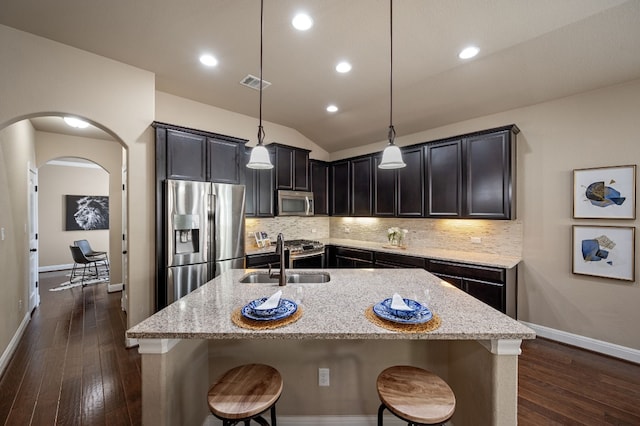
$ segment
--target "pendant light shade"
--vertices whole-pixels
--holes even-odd
[[[274,167],[270,160],[270,156],[268,150],[262,145],[257,145],[252,149],[250,159],[247,165],[248,168],[257,169],[270,169]]]
[[[399,147],[394,144],[390,144],[384,149],[382,158],[381,162],[378,167],[381,169],[393,169],[402,168],[406,166],[406,165],[403,161],[401,152]]]
[[[389,145],[384,149],[381,163],[377,166],[381,169],[393,169],[402,168],[406,166],[402,158],[401,150],[394,143],[396,133],[392,122],[393,120],[393,13],[392,0],[390,0],[390,80],[390,122],[388,135]]]
[[[257,133],[258,141],[258,145],[253,148],[251,154],[249,162],[247,163],[247,167],[253,169],[270,169],[274,167],[270,160],[270,156],[268,151],[263,144],[265,134],[262,125],[262,101],[263,79],[262,75],[263,65],[263,20],[264,0],[261,0],[260,19],[260,75],[259,118],[258,135]]]

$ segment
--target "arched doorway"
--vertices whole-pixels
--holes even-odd
[[[7,282],[5,305],[0,309],[7,318],[7,324],[21,324],[13,336],[2,336],[5,341],[16,341],[29,319],[31,311],[27,303],[30,294],[24,283],[28,281],[33,269],[28,260],[32,243],[24,236],[27,225],[25,220],[33,203],[30,198],[27,188],[33,176],[24,169],[36,170],[50,160],[62,157],[78,157],[93,161],[109,172],[109,199],[113,201],[111,205],[108,244],[113,274],[119,278],[111,282],[126,284],[122,258],[123,219],[126,215],[126,204],[123,200],[123,172],[126,168],[126,145],[104,127],[86,120],[91,124],[83,133],[66,126],[60,113],[40,113],[15,119],[0,131],[0,195],[5,202],[0,210],[0,233],[8,253],[4,259],[0,259]],[[5,354],[12,352],[9,346]]]

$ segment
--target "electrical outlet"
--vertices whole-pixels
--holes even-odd
[[[350,232],[350,228],[346,226],[344,228],[344,233],[349,234]]]
[[[470,237],[471,242],[475,244],[481,244],[482,242],[482,238],[480,237]]]
[[[319,368],[318,371],[318,385],[321,386],[327,386],[327,388],[330,384],[330,369],[328,368]]]
[[[21,300],[18,301],[18,306],[20,312],[22,309],[23,301]]]

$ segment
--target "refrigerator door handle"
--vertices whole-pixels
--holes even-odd
[[[208,262],[215,262],[216,256],[216,245],[217,231],[215,225],[216,199],[216,194],[210,194],[208,202],[209,206],[208,216],[209,226],[209,231],[207,239],[208,249]]]

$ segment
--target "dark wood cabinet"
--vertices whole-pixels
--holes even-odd
[[[465,184],[463,191],[466,197],[464,205],[463,216],[473,218],[509,219],[513,216],[512,208],[516,205],[512,199],[513,171],[512,167],[515,160],[515,147],[512,142],[515,138],[516,133],[512,128],[498,132],[470,137],[465,139],[463,149]]]
[[[395,217],[397,213],[397,178],[398,174],[396,169],[378,169],[382,156],[377,154],[374,158],[373,179],[373,215],[383,217]]]
[[[280,267],[280,255],[273,253],[259,253],[255,254],[248,254],[245,258],[245,262],[246,268],[257,269],[267,269],[270,267],[274,270]],[[287,250],[285,253],[285,263],[289,264],[288,263],[289,259],[289,253]]]
[[[218,134],[162,123],[153,122],[156,132],[156,180],[173,179],[203,181],[222,183],[239,184],[244,183],[244,164],[243,160],[246,140]]]
[[[465,137],[427,144],[425,148],[426,168],[426,191],[427,217],[501,219],[511,219],[515,217],[514,183],[515,175],[515,136],[519,131],[515,125],[469,135]]]
[[[275,162],[275,189],[280,190],[292,190],[309,191],[309,150],[302,149],[274,143],[268,146],[274,150]]]
[[[171,179],[206,181],[207,176],[206,169],[207,152],[206,137],[201,135],[192,134],[181,131],[169,129],[157,129],[157,132],[161,132],[165,133],[166,147],[166,178]]]
[[[517,278],[516,268],[507,269],[495,267],[474,265],[463,263],[430,259],[427,263],[427,270],[435,275],[452,284],[478,299],[515,319],[517,312],[516,306],[517,300]]]
[[[274,217],[274,201],[275,197],[274,190],[274,169],[252,169],[246,168],[246,165],[249,161],[250,153],[248,150],[245,154],[245,182],[246,187],[245,194],[245,217]],[[274,162],[274,156],[272,151],[270,151],[271,161]]]
[[[329,163],[316,160],[309,160],[310,188],[314,195],[314,215],[329,215],[329,172],[330,168]]]
[[[338,268],[371,268],[374,264],[374,253],[371,251],[352,248],[339,247],[335,247],[332,253],[332,258],[329,259],[329,264]]]
[[[351,209],[350,214],[353,216],[371,216],[372,212],[372,188],[373,158],[370,156],[351,160]]]
[[[241,184],[244,180],[244,166],[245,168],[244,157],[245,147],[243,143],[242,144],[219,138],[207,138],[207,180],[213,182],[233,184]]]
[[[419,257],[383,252],[375,252],[375,267],[380,268],[416,268],[425,269],[426,265],[426,259]]]
[[[351,189],[350,180],[350,161],[346,160],[344,161],[338,161],[331,164],[331,207],[331,215],[338,216],[348,216],[351,214],[350,203],[350,187]]]
[[[427,217],[460,217],[462,213],[462,140],[454,140],[425,146],[427,189],[426,193]]]
[[[413,148],[402,148],[403,159],[407,166],[398,170],[397,185],[397,215],[401,217],[422,217],[424,214],[424,171],[425,173],[423,147],[417,147]]]
[[[374,156],[373,185],[373,216],[402,217],[422,217],[424,213],[424,159],[423,148],[421,147],[408,148],[402,149],[403,159],[407,165],[403,168],[394,170],[377,168],[381,160],[381,156]]]

